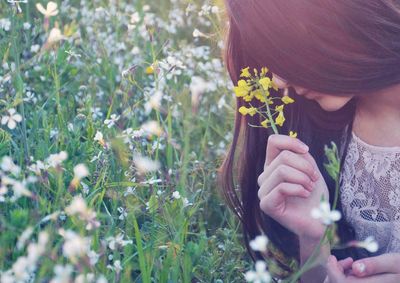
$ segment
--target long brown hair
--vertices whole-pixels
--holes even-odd
[[[272,72],[287,80],[292,84],[323,93],[339,96],[349,94],[355,95],[342,109],[329,112],[325,111],[314,101],[308,100],[296,94],[294,88],[289,88],[291,97],[295,98],[295,103],[287,105],[285,109],[286,122],[280,130],[280,134],[288,134],[289,130],[298,131],[298,138],[309,145],[311,154],[315,159],[330,191],[330,200],[333,200],[335,182],[328,175],[322,164],[326,161],[323,147],[333,141],[338,145],[341,156],[341,165],[344,162],[351,133],[358,97],[400,83],[400,3],[392,0],[249,0],[225,0],[228,20],[227,37],[225,51],[225,62],[232,81],[237,83],[241,69],[248,66],[259,69],[265,66]],[[249,247],[249,241],[261,233],[265,233],[273,244],[288,257],[299,259],[298,240],[295,235],[262,212],[259,206],[257,177],[262,173],[268,136],[272,134],[271,129],[249,127],[248,124],[260,124],[260,116],[243,116],[236,113],[233,140],[222,165],[219,169],[219,177],[221,190],[229,205],[239,218],[242,224],[246,248],[254,260],[262,258],[261,254],[253,252]],[[345,242],[354,238],[354,231],[343,218],[338,225],[338,233],[341,241]],[[335,254],[340,258],[350,255],[357,258],[369,255],[361,250],[349,249]],[[245,104],[242,99],[237,99],[237,108]],[[271,96],[281,96],[279,92],[272,91]],[[340,199],[337,207],[341,209]]]

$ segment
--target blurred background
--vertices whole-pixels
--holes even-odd
[[[4,1],[0,2],[0,260],[1,282],[243,282],[243,274],[250,266],[241,241],[239,224],[222,200],[216,182],[216,170],[220,165],[231,140],[235,109],[232,85],[222,62],[225,22],[222,2],[193,0],[123,1]]]

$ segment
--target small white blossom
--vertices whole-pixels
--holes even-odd
[[[9,19],[5,18],[6,19],[0,19],[0,29],[3,29],[5,31],[9,31],[11,27],[11,21]]]
[[[194,203],[189,202],[189,201],[186,197],[184,198],[183,199],[183,207],[186,207],[191,205]],[[157,193],[158,195],[158,192]]]
[[[205,37],[207,38],[208,36],[202,32],[200,31],[196,28],[193,32],[193,34],[192,34],[194,38]]]
[[[255,251],[266,252],[267,250],[268,238],[264,235],[258,235],[257,237],[249,242],[250,247]]]
[[[21,122],[22,120],[22,116],[16,112],[17,111],[13,108],[12,108],[7,111],[8,113],[8,115],[2,117],[1,122],[2,126],[3,125],[7,124],[7,127],[12,130],[16,128],[17,123]]]
[[[79,235],[73,231],[72,230],[68,230],[60,229],[59,234],[64,237],[65,241],[63,245],[63,252],[64,256],[70,259],[73,263],[77,263],[77,258],[81,257],[87,254],[90,250],[90,238],[86,238]]]
[[[18,239],[17,245],[16,246],[18,250],[21,250],[25,245],[28,240],[32,234],[33,232],[33,228],[34,227],[30,226],[29,227],[25,229]]]
[[[368,236],[364,241],[356,242],[355,246],[363,248],[372,253],[377,252],[379,248],[378,242],[375,240],[373,236]]]
[[[180,193],[178,192],[180,191],[175,191],[172,193],[172,197],[175,199],[180,199],[181,197]]]
[[[262,283],[267,283],[271,281],[271,277],[269,273],[266,268],[268,267],[264,261],[257,261],[255,265],[255,271],[249,271],[245,273],[245,279],[247,282]]]
[[[19,174],[21,170],[19,166],[15,164],[14,163],[11,157],[7,156],[4,156],[2,160],[0,166],[1,170],[2,170],[5,172],[9,172],[13,174],[13,175],[17,175]]]
[[[341,216],[340,212],[336,210],[331,211],[329,202],[323,201],[320,204],[319,208],[313,208],[311,212],[311,216],[316,219],[320,219],[323,224],[326,225],[330,225],[334,222],[340,220]]]
[[[75,166],[73,170],[74,172],[74,178],[80,180],[88,176],[89,175],[89,171],[85,164],[79,164]]]
[[[123,247],[129,244],[131,244],[134,242],[131,240],[124,240],[124,235],[123,233],[119,233],[116,237],[109,237],[105,240],[108,242],[108,247],[112,250],[116,250],[118,246],[119,247]]]
[[[57,3],[51,1],[47,3],[46,10],[41,3],[37,3],[36,6],[36,7],[39,11],[41,13],[47,18],[57,15],[59,11],[58,12],[58,7]]]
[[[112,114],[111,113],[110,119],[106,119],[104,120],[104,124],[107,125],[108,128],[110,128],[114,126],[116,122],[120,119],[120,115]]]
[[[106,144],[105,140],[104,139],[103,134],[99,131],[97,131],[95,135],[94,140],[98,142],[98,143],[104,147]]]
[[[68,156],[67,152],[63,151],[59,152],[61,153],[51,154],[46,160],[47,164],[51,167],[53,167],[55,168],[61,165],[62,162],[66,160]]]
[[[157,121],[149,121],[145,123],[144,123],[141,127],[142,130],[149,135],[152,135],[161,136],[163,132],[163,130]]]
[[[161,105],[161,101],[163,94],[161,91],[156,91],[145,104],[144,107],[145,109],[145,113],[148,114],[150,113],[152,109],[156,109],[157,110],[159,109]]]
[[[56,276],[51,279],[50,283],[70,283],[71,275],[73,271],[73,269],[72,265],[68,264],[64,266],[62,265],[58,265],[58,264],[54,266],[54,271],[55,275]]]
[[[133,161],[138,172],[142,174],[150,172],[156,171],[160,168],[160,164],[158,161],[154,161],[146,157],[138,155],[135,155],[133,159]]]
[[[53,28],[52,28],[49,34],[47,41],[48,44],[51,45],[60,41],[66,38],[62,33],[60,29],[55,27]]]
[[[121,263],[120,260],[116,260],[116,262],[115,260],[113,266],[109,265],[107,265],[107,269],[108,268],[116,272],[117,273],[119,273],[122,269]]]
[[[118,218],[120,219],[118,220],[124,220],[126,218],[127,214],[126,210],[122,207],[118,207],[117,209],[120,214]]]

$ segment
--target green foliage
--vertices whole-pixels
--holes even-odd
[[[4,276],[35,276],[35,282],[48,282],[60,272],[74,279],[85,275],[111,282],[243,282],[242,274],[250,265],[244,250],[238,223],[223,202],[216,183],[216,171],[230,142],[234,111],[231,85],[221,61],[221,14],[202,11],[203,2],[165,1],[158,3],[140,1],[57,1],[59,13],[47,19],[35,8],[36,1],[14,5],[0,1],[0,116],[15,119],[16,127],[3,123],[0,130],[0,162],[4,162],[3,156],[9,156],[15,164],[11,166],[15,172],[0,169],[1,185],[7,186],[7,192],[0,191],[0,269]],[[142,172],[137,159],[138,154],[161,166]],[[50,45],[49,39],[52,29],[59,27],[64,39]],[[193,38],[194,28],[201,29],[209,38]],[[84,164],[89,172],[89,176],[76,171],[78,164]],[[143,131],[148,121],[159,127],[162,132],[154,132],[154,127]],[[17,196],[17,185],[27,190]],[[11,109],[22,117],[21,121],[10,113]],[[21,259],[27,259],[30,267],[25,267]],[[65,161],[61,152],[68,154]],[[162,96],[157,104],[158,92]],[[79,195],[85,204],[79,203]]]

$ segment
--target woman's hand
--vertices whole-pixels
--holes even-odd
[[[348,259],[338,262],[334,256],[329,256],[326,267],[328,276],[327,277],[326,283],[396,283],[400,282],[400,265],[398,264],[400,260],[400,253],[389,253],[378,256],[366,258],[353,262],[353,259]]]
[[[318,240],[324,235],[325,228],[319,221],[311,217],[311,210],[315,207],[319,207],[322,195],[327,201],[329,198],[327,186],[323,177],[319,170],[314,158],[309,153],[307,148],[300,140],[284,135],[273,134],[269,137],[266,152],[266,158],[263,172],[258,179],[259,189],[258,194],[261,210],[282,225],[296,234],[301,238],[313,239]]]

